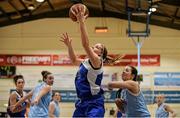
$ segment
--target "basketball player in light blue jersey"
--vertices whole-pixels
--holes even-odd
[[[156,98],[156,102],[158,106],[158,108],[156,110],[155,117],[158,118],[168,118],[169,117],[169,113],[171,113],[171,117],[175,118],[174,117],[176,116],[176,114],[172,108],[168,105],[164,103],[165,97],[164,95],[158,95]]]
[[[11,108],[14,109],[20,104],[24,101],[29,98],[31,98],[31,103],[30,110],[28,116],[29,117],[39,117],[48,118],[48,107],[51,100],[52,92],[51,87],[53,84],[54,78],[52,74],[50,72],[46,71],[42,71],[41,73],[43,77],[43,82],[39,84],[24,97]]]
[[[109,84],[108,85],[110,89],[115,88],[120,88],[122,89],[121,94],[121,100],[118,101],[122,103],[118,103],[123,106],[119,106],[119,107],[123,113],[124,111],[125,117],[150,117],[150,114],[148,110],[146,105],[145,100],[142,93],[140,89],[139,83],[136,81],[137,75],[137,71],[135,67],[131,66],[126,66],[122,74],[122,77],[123,81],[109,82]]]
[[[50,102],[49,109],[49,117],[53,118],[58,117],[60,117],[60,110],[59,103],[61,99],[60,93],[58,92],[54,92],[52,96],[52,101]]]
[[[104,107],[104,102],[103,91],[101,87],[101,82],[103,78],[103,63],[107,58],[107,51],[104,45],[100,44],[101,43],[96,44],[92,47],[90,47],[87,33],[85,23],[85,18],[83,10],[80,8],[76,9],[75,10],[76,16],[78,21],[81,34],[81,42],[84,49],[86,53],[88,58],[84,60],[76,57],[76,56],[72,47],[71,42],[72,41],[69,37],[67,33],[62,35],[61,39],[60,41],[64,42],[68,49],[69,56],[71,60],[72,63],[76,65],[80,65],[79,67],[79,71],[77,72],[75,80],[75,84],[78,100],[75,105],[76,108],[74,112],[73,117],[104,117],[105,110]]]

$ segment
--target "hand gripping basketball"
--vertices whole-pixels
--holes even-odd
[[[84,16],[88,16],[86,18],[88,17],[89,13],[88,9],[87,8],[84,4],[78,3],[79,4],[75,4],[72,6],[71,7],[69,11],[69,17],[70,17],[72,21],[76,22],[77,20],[76,13],[77,15],[76,9],[80,8],[83,9],[84,15]]]

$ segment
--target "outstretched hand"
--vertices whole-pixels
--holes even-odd
[[[67,47],[71,45],[72,39],[70,39],[67,33],[63,33],[61,37],[62,38],[58,40],[62,42],[67,46]]]
[[[78,22],[84,22],[85,20],[88,16],[88,14],[85,15],[85,8],[83,6],[79,6],[75,9],[73,9],[74,13],[76,16]]]

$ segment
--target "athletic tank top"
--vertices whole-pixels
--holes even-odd
[[[24,102],[21,104],[21,107],[24,109],[22,111],[14,113],[11,112],[9,108],[7,108],[7,113],[8,113],[10,117],[25,117],[26,109],[26,104],[28,103]],[[22,96],[18,93],[17,89],[16,91],[14,91],[17,96],[16,101],[17,103],[25,94],[24,90],[23,92],[23,95]],[[8,105],[9,107],[10,105],[10,100],[9,98]]]
[[[168,118],[169,116],[169,112],[166,111],[164,107],[165,105],[163,102],[157,109],[155,115],[156,118]]]
[[[103,68],[102,70],[103,63],[102,66],[99,68],[93,68],[92,64],[91,64],[89,59],[87,59],[83,61],[80,65],[79,70],[76,75],[75,82],[76,90],[78,98],[82,98],[80,99],[87,98],[92,98],[94,96],[99,96],[97,95],[101,96],[103,93],[103,91],[100,86],[101,86],[101,82],[103,78]]]
[[[48,117],[48,109],[50,101],[51,101],[52,91],[51,91],[46,94],[47,95],[42,96],[38,104],[36,105],[30,106],[30,111],[28,117]],[[33,92],[32,98],[31,101],[34,101],[37,96],[38,96],[40,92],[47,84],[45,82],[41,82],[43,83],[38,84],[35,88]]]
[[[124,105],[125,116],[128,117],[150,117],[150,114],[148,110],[146,105],[145,100],[141,91],[139,93],[137,96],[132,94],[128,89],[123,89],[121,93],[122,97],[123,101],[124,99],[124,103],[123,107]]]
[[[55,117],[59,117],[60,116],[60,112],[59,103],[56,101],[52,101],[53,105],[54,103],[55,108],[54,113]]]

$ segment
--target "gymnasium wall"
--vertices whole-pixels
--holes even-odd
[[[62,43],[58,41],[61,33],[68,32],[72,39],[73,46],[77,54],[84,54],[83,48],[82,48],[80,40],[80,34],[77,23],[70,21],[70,19],[60,19],[45,19],[28,22],[9,26],[0,28],[0,54],[67,54],[66,47]],[[141,54],[156,54],[160,55],[160,66],[151,66],[141,67],[141,73],[148,73],[152,75],[155,72],[180,72],[180,31],[156,26],[150,26],[151,32],[150,38],[140,39],[144,41],[141,50]],[[127,25],[127,21],[111,18],[89,18],[86,22],[89,36],[90,44],[92,45],[98,42],[103,43],[107,48],[110,54],[137,54],[137,49],[132,40],[132,39],[127,37],[126,33]],[[48,66],[17,66],[17,74],[24,74],[26,79],[36,77],[31,84],[28,81],[25,86],[27,88],[31,88],[37,80],[41,79],[40,71],[44,70],[48,70],[55,73],[61,73],[65,70],[67,74],[70,69],[71,73],[76,73],[77,67],[72,66],[68,67]],[[8,103],[7,102],[9,94],[9,90],[14,87],[13,81],[10,79],[0,79],[0,111],[5,111],[6,107],[3,105]],[[74,109],[74,103],[61,103],[61,116],[71,116]],[[105,72],[109,73],[113,73],[117,72],[119,76],[123,68],[122,66],[120,67],[105,67]],[[94,30],[96,26],[108,26],[108,33],[101,33],[97,34]],[[109,116],[109,112],[113,107],[115,110],[115,104],[110,103],[106,103],[106,116]],[[138,30],[143,28],[144,24],[137,23],[133,23],[133,28]],[[152,104],[147,106],[148,107],[153,117],[156,105]],[[180,111],[180,104],[170,104],[176,111],[178,114]],[[154,89],[153,77],[151,77],[149,89],[153,91]],[[147,89],[146,86],[142,86],[142,89]],[[174,90],[179,91],[178,87],[173,89]],[[59,85],[64,84],[60,82]],[[58,86],[57,82],[56,84],[57,88]],[[72,84],[73,86],[73,79]]]

